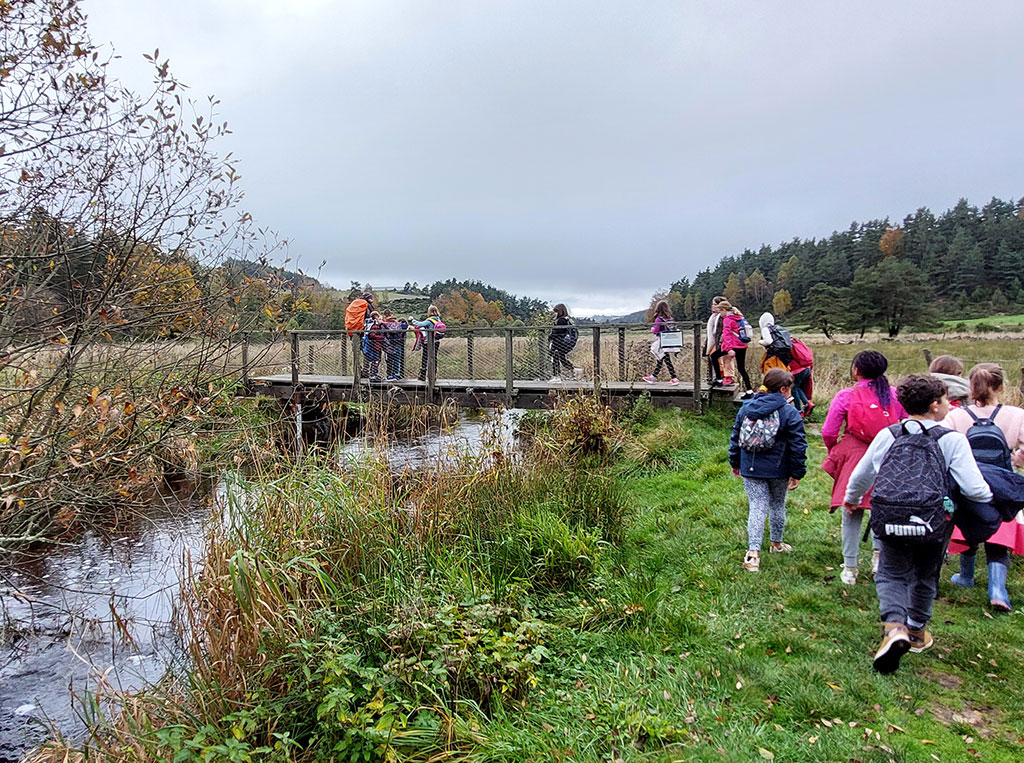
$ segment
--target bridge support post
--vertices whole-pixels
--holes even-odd
[[[353,377],[351,399],[356,402],[360,401],[362,397],[361,377],[362,363],[362,331],[358,331],[353,333],[352,343]]]
[[[296,457],[301,457],[303,448],[302,433],[302,394],[299,382],[299,370],[300,358],[299,335],[293,331],[290,336],[290,361],[292,397],[295,425],[295,441],[294,448]]]
[[[435,340],[434,327],[427,328],[427,344],[424,350],[427,355],[426,390],[426,403],[431,405],[434,401],[434,393],[436,380],[437,360],[437,344]]]
[[[595,396],[600,396],[601,392],[601,331],[599,326],[593,326],[593,350],[594,372],[593,386]]]
[[[347,375],[348,369],[348,339],[346,333],[342,333],[340,339],[340,356],[341,366],[340,371],[342,376]]]
[[[618,337],[618,349],[619,381],[626,381],[626,361],[625,357],[626,339],[626,330],[623,326],[617,329]]]
[[[693,402],[694,410],[697,414],[702,412],[702,372],[701,365],[703,353],[703,348],[701,338],[701,330],[699,322],[693,325]]]
[[[506,405],[511,406],[513,402],[513,333],[512,329],[505,329],[505,370],[506,392]]]

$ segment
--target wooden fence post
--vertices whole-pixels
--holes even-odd
[[[924,356],[926,365],[930,367],[933,360],[932,351],[928,348],[924,348],[923,353],[924,351]]]
[[[593,328],[593,348],[594,374],[593,387],[595,396],[600,396],[601,392],[601,348],[600,344],[601,338],[601,332],[600,327],[595,325]]]
[[[475,379],[474,360],[474,343],[473,345],[474,335],[472,329],[467,329],[467,374],[469,379]]]
[[[626,360],[625,356],[626,340],[626,330],[623,326],[617,329],[618,337],[618,353],[619,375],[619,381],[626,381]]]
[[[505,375],[507,404],[511,407],[513,392],[513,329],[505,329]]]
[[[247,388],[249,380],[249,334],[244,335],[242,346],[241,377],[243,386]]]
[[[536,340],[537,348],[537,364],[538,378],[543,379],[546,377],[545,368],[544,333],[542,329],[537,329],[537,335]]]
[[[701,367],[703,352],[703,348],[701,340],[701,328],[699,323],[693,324],[693,383],[694,411],[698,413],[702,413],[702,390]]]
[[[300,359],[299,334],[292,332],[290,336],[290,360],[291,382],[293,388],[298,386],[299,379],[299,367]]]
[[[426,389],[426,402],[431,405],[434,400],[434,391],[436,379],[437,353],[437,344],[435,340],[435,330],[432,326],[426,329],[427,346],[423,349],[427,356]]]
[[[347,375],[348,369],[348,340],[347,333],[343,332],[340,338],[341,376]]]

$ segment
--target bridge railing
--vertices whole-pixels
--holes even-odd
[[[559,326],[477,327],[448,326],[443,333],[428,329],[361,331],[291,331],[283,335],[249,337],[243,347],[242,374],[246,377],[289,375],[296,383],[303,377],[342,377],[334,383],[348,383],[357,388],[393,377],[403,380],[422,378],[429,399],[438,385],[467,382],[502,382],[507,392],[532,381],[550,383],[554,376],[576,388],[592,388],[597,392],[611,383],[637,381],[654,370],[658,338],[651,332],[651,323]],[[681,350],[670,355],[678,379],[700,395],[704,365],[702,324],[680,321],[677,326],[684,336]],[[572,369],[554,367],[553,338],[556,349],[565,342],[557,342],[558,334],[570,328],[577,332],[577,342],[564,354]],[[663,370],[660,379],[667,381],[670,375]]]

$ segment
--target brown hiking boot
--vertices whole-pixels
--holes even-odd
[[[901,657],[910,649],[911,644],[907,627],[901,623],[884,623],[883,638],[873,660],[873,666],[876,671],[883,674],[891,674],[898,669]]]
[[[913,653],[921,653],[933,646],[934,640],[931,633],[924,628],[916,629],[908,627],[908,634],[911,645],[909,651]]]

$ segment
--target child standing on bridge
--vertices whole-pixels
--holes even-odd
[[[422,329],[420,342],[422,353],[421,366],[418,379],[425,382],[427,376],[428,362],[428,342],[433,341],[434,355],[433,371],[436,376],[437,358],[437,353],[440,341],[446,329],[446,325],[441,321],[439,309],[432,303],[428,308],[426,317],[422,322],[410,318],[410,325]]]
[[[677,331],[667,300],[661,300],[656,304],[654,314],[654,323],[650,330],[656,337],[651,346],[651,351],[657,359],[653,372],[649,375],[642,377],[646,383],[655,383],[663,364],[670,375],[669,384],[678,386],[679,382],[670,355],[679,351],[679,347],[673,346],[662,346],[662,334]]]
[[[786,493],[796,488],[806,472],[806,440],[802,418],[788,402],[794,381],[788,370],[772,369],[764,376],[762,391],[744,403],[737,414],[730,439],[729,459],[733,474],[743,479],[749,503],[748,522],[748,547],[742,567],[751,572],[758,572],[766,516],[770,527],[770,551],[774,553],[791,552],[793,547],[783,542],[786,519]]]
[[[949,533],[948,495],[951,479],[956,482],[965,498],[986,504],[993,496],[977,465],[966,436],[938,425],[950,412],[944,382],[929,375],[909,376],[898,388],[898,399],[909,417],[880,431],[851,475],[843,504],[844,513],[856,512],[863,496],[873,485],[871,527],[880,541],[880,558],[875,580],[884,634],[873,661],[874,669],[881,673],[894,673],[906,651],[920,653],[934,645],[933,637],[926,629],[938,587],[938,577]]]

